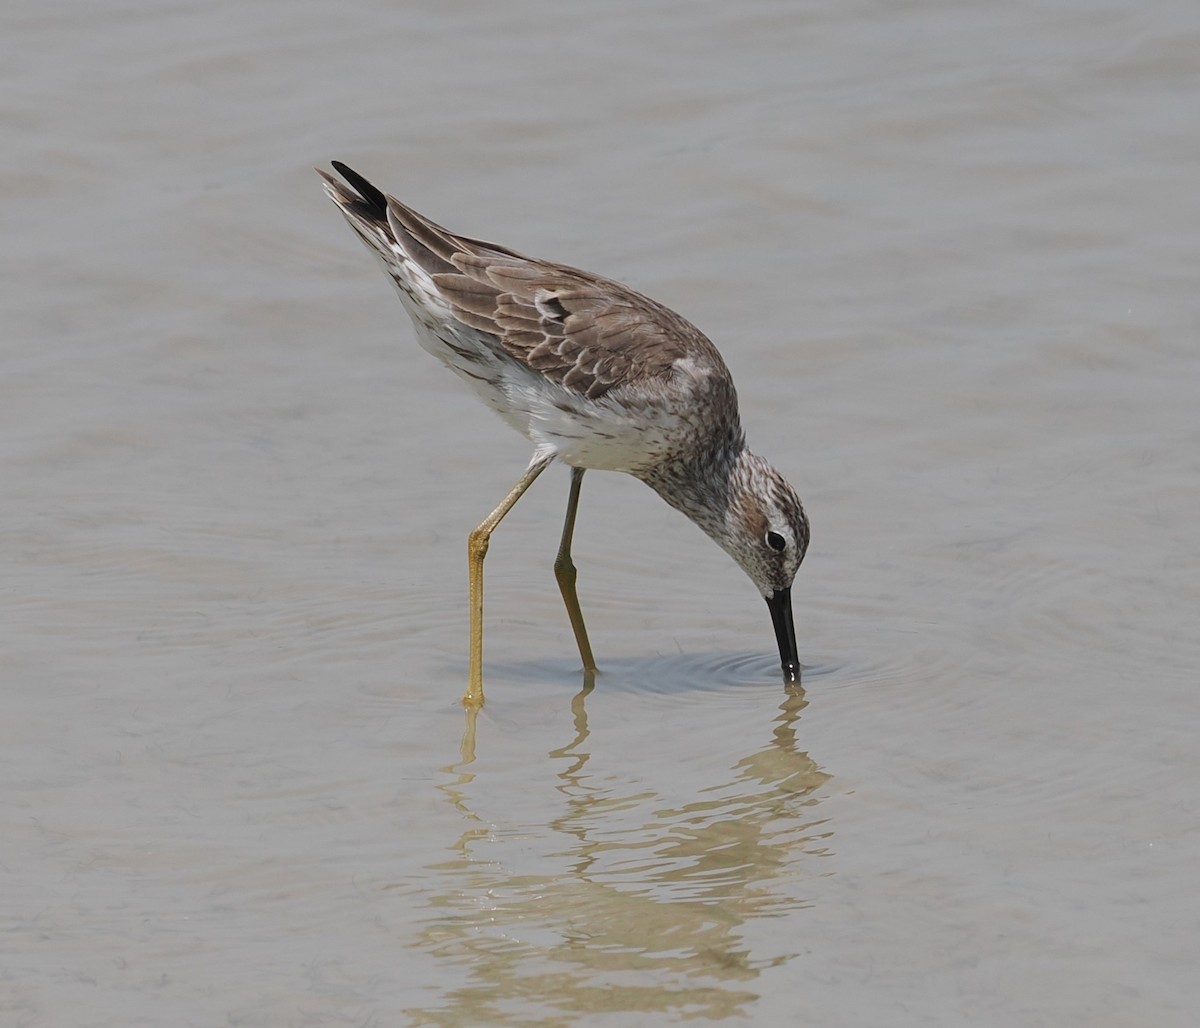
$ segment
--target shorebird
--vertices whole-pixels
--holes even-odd
[[[715,345],[698,329],[667,307],[614,281],[451,232],[384,193],[343,163],[332,161],[343,182],[319,168],[327,193],[391,279],[412,321],[419,344],[461,377],[487,405],[534,444],[530,464],[508,494],[469,536],[470,635],[468,688],[462,703],[475,709],[482,705],[483,565],[492,532],[541,472],[557,458],[571,468],[568,503],[554,570],[587,675],[597,669],[577,596],[571,546],[582,479],[586,469],[621,471],[639,478],[708,534],[744,570],[767,601],[786,682],[798,681],[799,669],[790,590],[809,543],[809,524],[797,493],[778,471],[746,447],[733,380]]]

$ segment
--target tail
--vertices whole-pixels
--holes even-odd
[[[340,161],[331,161],[333,167],[358,194],[353,193],[342,184],[321,169],[317,169],[326,182],[326,191],[330,197],[344,209],[352,210],[357,216],[377,222],[386,223],[388,202],[385,194],[356,172]]]
[[[357,234],[388,263],[394,262],[398,256],[409,260],[427,275],[459,272],[452,259],[456,254],[497,255],[527,259],[522,255],[499,245],[453,233],[383,192],[364,177],[340,161],[333,160],[331,165],[344,178],[345,184],[319,167],[315,169],[324,181],[325,192],[339,208]]]
[[[452,260],[456,254],[489,252],[517,256],[499,246],[453,233],[381,191],[364,177],[336,159],[330,164],[345,179],[345,184],[320,168],[316,169],[324,181],[325,192],[339,208],[353,229],[389,266],[409,261],[428,276],[458,272]]]
[[[440,276],[463,277],[454,261],[486,252],[505,253],[501,248],[454,234],[389,196],[342,162],[330,162],[342,180],[317,167],[327,195],[335,203],[355,233],[362,239],[393,283],[412,321],[419,344],[466,380],[492,408],[499,410],[495,384],[502,355],[498,340],[472,328],[453,307],[437,283]]]

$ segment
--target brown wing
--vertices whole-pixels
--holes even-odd
[[[714,347],[699,331],[674,312],[614,282],[561,266],[488,252],[456,254],[450,259],[459,272],[434,274],[434,282],[463,323],[497,336],[506,353],[570,390],[592,399],[603,395],[616,385],[669,376],[677,360],[689,356],[705,359],[724,371]]]
[[[588,398],[601,397],[616,385],[669,376],[677,359],[689,357],[721,378],[729,375],[716,348],[698,329],[669,309],[621,284],[568,267],[528,258],[498,245],[454,234],[388,196],[387,219],[393,234],[408,256],[431,276],[438,290],[462,323],[495,336],[505,353],[570,390]]]

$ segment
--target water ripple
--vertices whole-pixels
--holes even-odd
[[[741,688],[782,687],[781,675],[777,658],[760,652],[693,652],[684,654],[629,656],[603,661],[595,679],[596,688],[604,692],[635,693],[676,697],[685,694],[701,692],[722,692]],[[488,675],[496,681],[509,680],[560,682],[577,689],[582,673],[577,667],[565,661],[529,662],[488,663]],[[830,675],[840,669],[828,661],[802,665],[802,684]]]

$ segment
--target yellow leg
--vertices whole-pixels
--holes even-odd
[[[596,667],[576,591],[577,570],[572,561],[570,552],[582,479],[585,468],[572,468],[569,497],[560,547],[554,563],[554,571],[569,617],[586,673],[590,676],[595,673]]]
[[[501,502],[469,536],[468,545],[470,588],[470,661],[468,689],[463,698],[464,705],[478,709],[484,701],[482,674],[483,608],[483,565],[492,532],[541,472],[549,465],[553,458],[535,456],[525,473]]]

